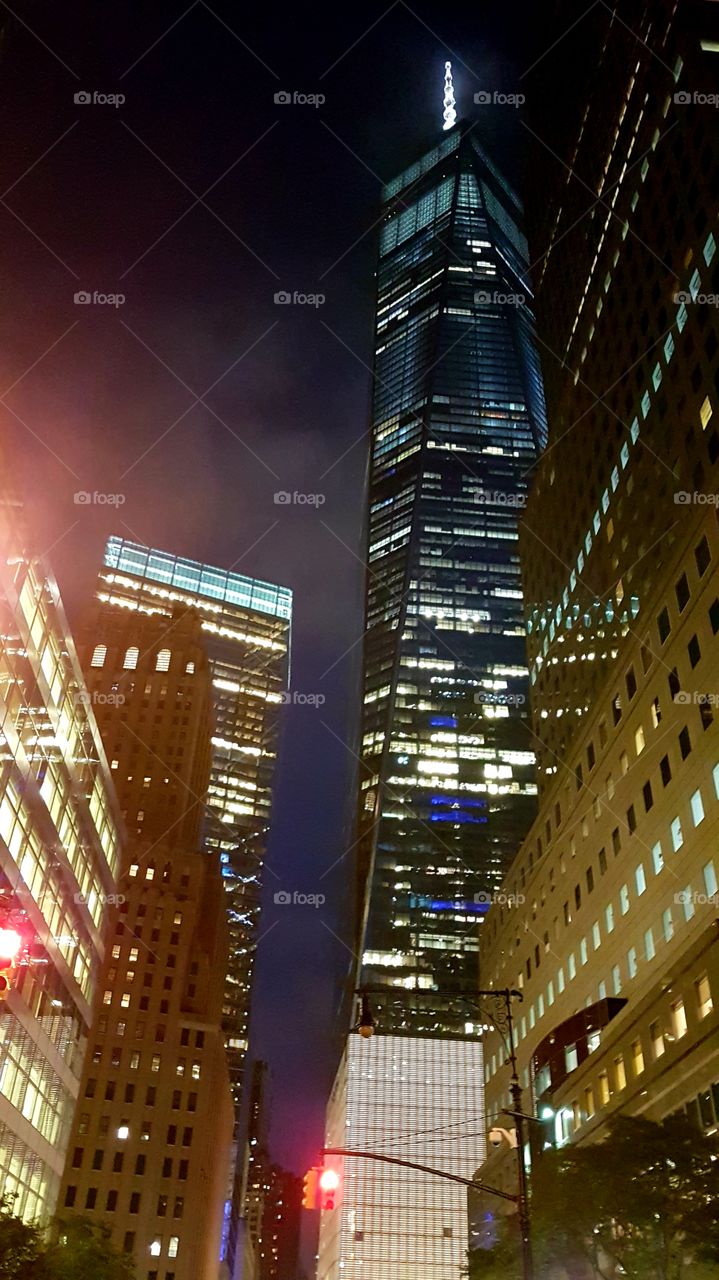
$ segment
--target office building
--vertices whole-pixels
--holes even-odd
[[[482,979],[523,989],[517,1013],[519,1063],[526,1108],[546,1115],[547,1139],[559,1143],[597,1139],[616,1111],[656,1119],[684,1110],[705,1133],[719,1126],[719,989],[717,824],[719,815],[717,524],[719,375],[716,298],[719,294],[716,207],[708,195],[716,184],[719,157],[713,107],[717,41],[715,5],[661,3],[592,10],[543,61],[536,100],[557,128],[555,168],[544,158],[545,179],[535,218],[540,338],[559,356],[547,376],[550,447],[540,463],[523,524],[521,541],[534,721],[541,756],[541,809],[505,881],[506,902],[491,909],[482,941]],[[488,1116],[507,1103],[508,1075],[501,1039],[490,1033],[486,1050]],[[571,67],[592,66],[590,84],[571,74]],[[567,181],[569,165],[585,183]],[[570,6],[559,6],[558,22],[568,18]]]
[[[54,577],[46,563],[30,549],[21,506],[3,484],[0,507],[3,554],[0,560],[2,625],[0,631],[2,778],[0,785],[0,927],[20,936],[9,992],[0,1006],[0,1178],[4,1194],[14,1197],[13,1210],[27,1220],[47,1221],[55,1211],[94,997],[104,951],[103,926],[108,902],[114,897],[120,860],[120,820],[108,765]]]
[[[357,896],[360,985],[371,987],[377,1034],[369,1042],[350,1034],[327,1114],[328,1145],[366,1147],[471,1177],[484,1151],[484,1134],[474,1126],[466,1140],[461,1128],[482,1114],[482,1012],[472,998],[477,985],[478,927],[535,812],[534,758],[527,718],[528,686],[518,549],[518,524],[531,469],[545,439],[545,419],[521,201],[470,125],[460,124],[384,189],[380,235],[371,440]],[[434,1280],[458,1273],[467,1249],[466,1194],[458,1184],[357,1160],[344,1169],[341,1210],[321,1214],[320,1279],[406,1280],[419,1274]]]
[[[164,620],[171,635],[174,610],[193,609],[199,618],[202,641],[210,662],[214,722],[204,832],[205,847],[219,851],[227,898],[230,933],[230,954],[223,1013],[235,1104],[239,1107],[259,913],[261,871],[270,816],[273,775],[276,758],[279,709],[289,682],[289,650],[292,599],[290,590],[113,537],[108,541],[98,583],[95,645],[108,643],[124,610]],[[179,725],[176,755],[190,739],[190,726]]]

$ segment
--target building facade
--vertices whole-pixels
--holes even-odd
[[[134,859],[120,881],[121,902],[108,946],[63,1182],[62,1209],[104,1224],[115,1247],[133,1256],[140,1280],[217,1280],[225,1200],[232,1148],[233,1112],[221,1021],[227,940],[222,881],[216,856],[157,842],[132,846]]]
[[[475,1127],[465,1139],[461,1127],[482,1115],[482,1015],[476,1006],[477,928],[535,812],[534,758],[527,719],[528,688],[517,526],[531,470],[546,433],[521,202],[470,127],[461,123],[385,189],[380,236],[371,439],[357,890],[360,985],[370,988],[377,1033],[369,1042],[350,1034],[328,1111],[327,1145],[365,1147],[471,1177],[484,1150],[484,1134]],[[342,1207],[321,1216],[319,1276],[440,1280],[458,1273],[467,1248],[466,1196],[461,1186],[395,1167],[351,1160],[344,1171]]]
[[[327,1110],[326,1145],[395,1156],[470,1178],[485,1152],[482,1060],[474,1040],[386,1034],[367,1039],[350,1034]],[[466,1262],[467,1240],[466,1190],[461,1186],[415,1170],[357,1158],[327,1157],[341,1172],[341,1190],[337,1207],[321,1214],[318,1280],[365,1280],[369,1277],[387,1280],[452,1280]]]
[[[289,684],[289,657],[292,593],[284,588],[111,537],[106,548],[97,589],[96,644],[106,643],[124,610],[164,620],[171,636],[174,609],[196,610],[211,673],[214,725],[203,836],[206,848],[218,849],[226,891],[230,932],[230,955],[223,1013],[235,1103],[239,1108],[242,1071],[247,1044],[250,999],[259,916],[262,863],[270,816],[273,773],[276,760],[279,708]],[[180,725],[176,753],[190,737],[189,726]]]
[[[719,1125],[719,1068],[717,938],[719,864],[713,851],[719,811],[717,526],[719,370],[716,299],[719,294],[716,208],[707,195],[717,179],[719,154],[710,100],[719,44],[713,5],[625,4],[614,13],[592,11],[541,66],[547,129],[556,115],[556,173],[549,166],[535,220],[540,338],[557,356],[548,366],[549,447],[537,469],[521,535],[533,714],[542,789],[541,810],[505,881],[506,903],[493,907],[482,936],[482,979],[523,990],[518,1016],[519,1062],[526,1108],[546,1115],[547,1139],[558,1143],[596,1139],[616,1110],[658,1119],[684,1109],[702,1132]],[[490,1124],[509,1096],[506,1057],[498,1035],[487,1039],[487,1105]],[[567,181],[567,166],[574,166],[586,185]],[[578,65],[592,70],[581,83],[570,71]]]
[[[3,928],[17,932],[23,941],[10,991],[0,1007],[0,1179],[4,1194],[15,1197],[13,1209],[27,1220],[47,1220],[55,1210],[97,982],[104,951],[103,926],[108,903],[115,893],[121,853],[121,823],[107,762],[55,581],[47,565],[29,549],[20,506],[3,484],[0,505],[1,558],[0,699],[2,766],[0,789],[0,918]]]

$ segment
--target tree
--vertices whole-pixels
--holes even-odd
[[[43,1260],[44,1269],[37,1272],[38,1280],[135,1280],[136,1274],[132,1259],[126,1254],[117,1252],[110,1243],[110,1233],[108,1229],[80,1217],[73,1217],[56,1223],[56,1241],[48,1249]]]
[[[640,1118],[616,1116],[604,1141],[544,1152],[533,1168],[531,1213],[536,1275],[549,1280],[719,1280],[719,1182],[716,1171],[719,1152],[718,1137],[704,1137],[682,1116],[656,1123]],[[516,1234],[512,1219],[505,1219],[496,1246],[489,1251],[475,1250],[469,1261],[469,1280],[513,1280],[520,1275]]]
[[[14,1198],[10,1196],[3,1196],[0,1200],[0,1280],[30,1280],[38,1274],[37,1267],[42,1255],[43,1245],[42,1233],[38,1227],[25,1223],[13,1214]]]

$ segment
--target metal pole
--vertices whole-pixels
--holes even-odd
[[[522,1255],[524,1280],[534,1280],[534,1274],[531,1243],[528,1188],[524,1156],[524,1120],[522,1110],[522,1091],[517,1070],[511,1003],[511,991],[504,992],[505,999],[509,1046],[509,1055],[512,1075],[510,1085],[517,1137],[518,1217],[522,1247]]]
[[[514,1203],[518,1203],[518,1197],[501,1189],[495,1188],[481,1182],[444,1171],[433,1167],[399,1158],[362,1150],[349,1148],[330,1147],[321,1149],[322,1158],[326,1155],[335,1155],[367,1159],[418,1170],[448,1180],[458,1183],[478,1191],[483,1191]]]

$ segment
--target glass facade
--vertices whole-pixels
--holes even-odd
[[[528,682],[518,546],[518,526],[530,471],[546,435],[542,382],[536,350],[521,207],[516,195],[470,132],[462,125],[386,188],[380,242],[372,420],[358,895],[363,983],[435,990],[477,986],[478,926],[534,814],[534,762],[527,721]],[[442,1031],[437,1009],[427,1016],[418,1002],[414,1014],[384,1012],[395,1028]],[[465,1014],[446,1010],[445,1030],[464,1030]]]
[[[0,1013],[0,1181],[5,1195],[16,1196],[13,1210],[27,1219],[47,1219],[54,1210],[77,1093],[94,990],[103,953],[101,931],[108,898],[113,896],[120,857],[119,819],[109,771],[55,582],[44,562],[27,552],[21,512],[15,500],[3,492],[0,504],[0,536],[2,540],[0,607],[0,923],[23,938],[15,977]]]
[[[175,606],[194,608],[199,615],[202,635],[210,662],[214,708],[214,724],[204,838],[207,847],[219,849],[227,897],[231,940],[224,1015],[235,1104],[239,1104],[242,1070],[247,1044],[250,997],[259,917],[261,872],[269,823],[280,706],[288,683],[292,592],[288,589],[111,537],[106,547],[97,593],[99,601],[109,609],[129,608],[170,617]]]
[[[440,1041],[419,1037],[378,1034],[368,1041],[351,1034],[327,1112],[326,1146],[372,1151],[420,1163],[470,1178],[485,1156],[484,1093],[482,1079],[482,1055],[475,1042],[446,1038]],[[356,1158],[326,1157],[341,1171],[342,1193],[337,1209],[322,1214],[317,1280],[433,1280],[457,1278],[466,1262],[467,1232],[467,1189],[416,1170]]]

